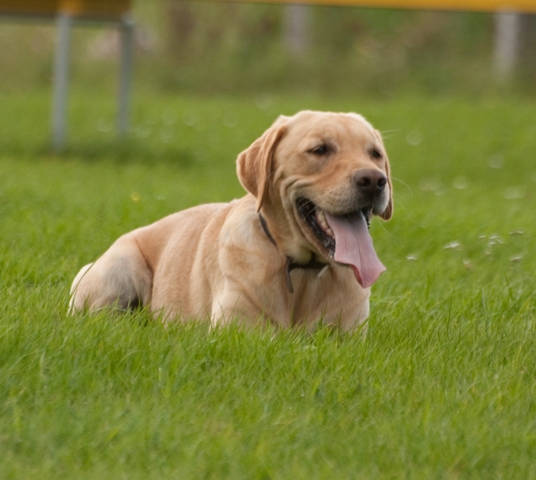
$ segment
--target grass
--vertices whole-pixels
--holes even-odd
[[[536,226],[534,219],[536,168],[532,162],[536,145],[535,100],[524,98],[481,99],[476,104],[465,100],[404,98],[395,101],[272,97],[247,98],[137,97],[131,139],[118,143],[113,139],[113,111],[106,96],[73,94],[69,150],[61,156],[48,151],[48,95],[41,93],[1,97],[0,180],[0,418],[0,478],[131,478],[273,478],[429,479],[434,478],[535,479],[536,424],[535,257]],[[388,269],[374,287],[367,339],[321,330],[311,336],[295,331],[242,332],[232,328],[211,331],[199,324],[162,327],[144,313],[66,317],[68,285],[80,267],[100,254],[119,234],[200,202],[228,200],[243,194],[234,172],[234,158],[281,113],[291,113],[301,108],[361,111],[384,133],[395,179],[395,218],[389,223],[374,221],[372,228],[376,249]]]

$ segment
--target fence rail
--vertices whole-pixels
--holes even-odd
[[[268,3],[291,4],[303,4],[329,6],[353,6],[377,8],[404,9],[437,10],[468,11],[483,12],[497,12],[508,11],[520,13],[536,13],[536,0],[239,0],[240,2],[249,3]],[[230,0],[218,0],[224,2]]]
[[[132,7],[132,0],[0,0],[0,16],[17,17],[34,16],[56,18],[58,27],[58,38],[54,77],[54,94],[52,118],[53,144],[58,151],[64,147],[66,132],[66,103],[67,99],[70,38],[70,30],[75,20],[94,19],[111,21],[119,23],[122,37],[119,99],[118,106],[118,125],[120,133],[126,133],[128,126],[128,110],[133,50],[133,25],[129,17]],[[294,5],[347,6],[396,9],[490,12],[496,12],[496,71],[498,78],[507,78],[515,66],[519,31],[519,13],[536,13],[536,0],[216,0],[222,2],[263,3],[287,4],[289,9]]]

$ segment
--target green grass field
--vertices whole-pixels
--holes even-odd
[[[0,97],[0,293],[0,479],[165,479],[429,479],[433,478],[536,479],[536,303],[534,299],[536,260],[536,100],[525,98],[462,100],[406,98],[391,100],[262,97],[246,99],[142,95],[135,99],[132,137],[120,144],[113,139],[113,108],[108,96],[75,93],[72,98],[69,150],[58,156],[48,150],[48,92]],[[205,325],[178,325],[166,329],[141,314],[67,317],[68,288],[79,267],[97,257],[120,234],[197,203],[229,200],[244,194],[233,171],[236,155],[262,133],[279,113],[292,113],[303,108],[361,112],[384,133],[394,175],[395,217],[387,223],[375,219],[371,229],[377,252],[388,269],[373,288],[368,336],[346,335],[321,330],[311,335],[296,331],[240,331],[234,328],[209,331]]]

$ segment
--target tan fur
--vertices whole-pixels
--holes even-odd
[[[370,289],[363,289],[357,282],[350,268],[329,260],[297,213],[296,199],[304,195],[325,211],[341,214],[360,207],[354,179],[356,173],[363,169],[378,170],[387,176],[388,184],[373,213],[387,219],[392,215],[392,191],[387,158],[379,133],[360,115],[304,111],[292,117],[281,116],[260,138],[237,157],[237,173],[248,194],[227,204],[209,204],[188,209],[122,236],[94,263],[84,267],[72,282],[70,311],[93,310],[115,305],[123,309],[144,304],[165,320],[211,319],[214,325],[236,320],[251,324],[271,323],[285,327],[296,325],[311,326],[319,322],[338,325],[345,331],[359,325],[368,317]],[[285,265],[288,257],[299,263],[306,263],[313,258],[330,264],[321,276],[318,269],[294,269],[291,274],[294,293],[288,291],[285,281]],[[310,153],[316,145],[324,142],[333,147],[333,153],[323,157]],[[257,211],[263,214],[276,246],[272,243],[262,228]],[[370,151],[373,147],[382,153],[382,159],[371,158]]]

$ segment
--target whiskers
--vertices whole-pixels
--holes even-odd
[[[382,137],[384,140],[387,139],[392,138],[399,134],[404,130],[400,129],[397,129],[395,130],[390,130],[380,131],[380,133]]]
[[[317,205],[312,202],[312,201],[307,199],[307,201],[302,204],[302,207],[306,208],[307,210],[304,216],[305,217],[307,218],[313,215],[316,217]]]
[[[391,180],[394,182],[397,181],[395,182],[399,183],[405,187],[406,187],[410,194],[413,195],[413,191],[411,187],[407,183],[400,179],[401,178],[391,176]]]

